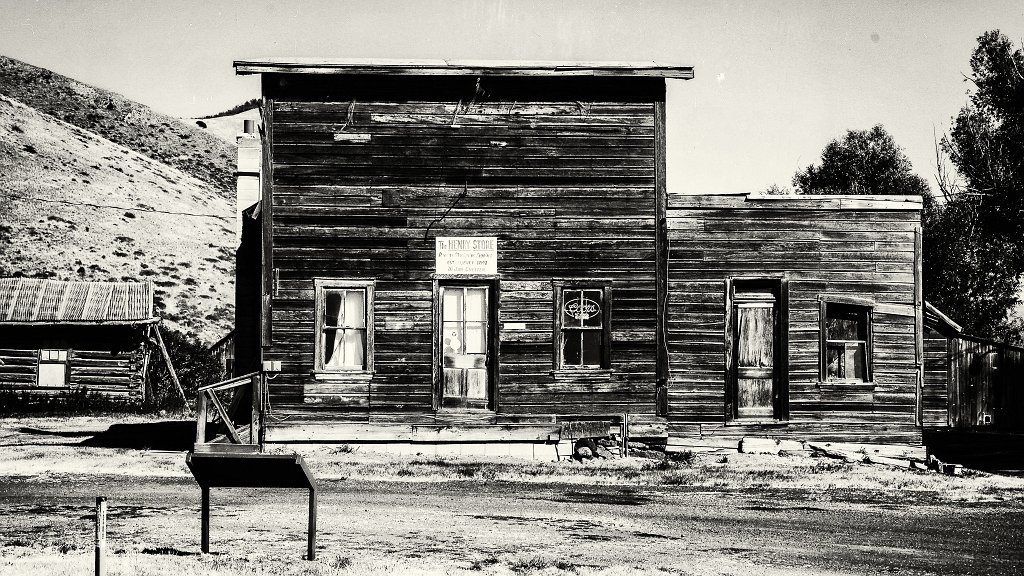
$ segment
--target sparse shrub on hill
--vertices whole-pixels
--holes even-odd
[[[260,103],[260,99],[254,98],[221,112],[207,116],[199,117],[202,119],[211,119],[235,115],[259,107]]]
[[[194,335],[167,328],[161,328],[161,333],[175,370],[189,403],[189,407],[194,407],[198,388],[218,382],[221,378],[222,368],[218,359]],[[148,380],[151,391],[147,396],[146,410],[181,410],[183,406],[180,394],[172,380],[165,361],[158,350],[154,349],[155,357],[151,360]]]

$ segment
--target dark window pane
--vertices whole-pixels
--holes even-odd
[[[830,340],[866,340],[867,311],[862,308],[832,304],[828,304],[826,310],[826,338]]]
[[[599,290],[584,290],[581,311],[583,325],[587,327],[598,327],[602,326],[603,309],[603,291]]]
[[[339,326],[341,311],[343,300],[342,292],[338,291],[325,291],[325,306],[324,310],[325,314],[324,322],[324,326]]]
[[[582,320],[580,316],[582,290],[571,290],[567,289],[563,291],[561,318],[563,327],[577,327],[582,326]]]
[[[826,380],[832,380],[841,379],[845,377],[843,361],[844,351],[844,344],[828,344],[826,356]]]
[[[323,349],[324,351],[324,365],[329,367],[337,364],[336,354],[341,352],[340,348],[343,341],[343,331],[329,329],[324,331]]]
[[[582,364],[586,366],[601,366],[603,351],[603,334],[599,331],[587,331],[583,333],[583,353]]]
[[[582,333],[579,331],[565,331],[563,334],[563,366],[578,366],[581,364],[582,352]]]

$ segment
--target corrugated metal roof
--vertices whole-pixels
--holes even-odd
[[[689,79],[693,78],[693,68],[688,66],[650,61],[626,62],[594,61],[517,61],[414,59],[410,60],[390,59],[378,59],[280,58],[271,57],[234,61],[236,74],[289,73],[322,74],[424,75],[561,76],[642,76]]]
[[[131,323],[153,320],[153,285],[148,282],[100,282],[66,281],[26,278],[0,278],[0,324],[21,323]]]

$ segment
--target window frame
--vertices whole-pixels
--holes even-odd
[[[857,384],[872,385],[874,376],[873,363],[873,318],[875,303],[871,301],[857,298],[825,296],[819,296],[819,382],[826,384],[834,383],[845,384]],[[865,328],[864,379],[856,378],[842,378],[828,379],[827,375],[828,357],[828,344],[830,340],[827,333],[828,305],[835,305],[857,309],[864,314]]]
[[[63,381],[61,385],[67,387],[70,383],[70,368],[71,350],[67,348],[42,348],[37,351],[37,360],[35,372],[36,386],[44,386],[41,380],[40,368],[45,364],[52,365],[62,365],[64,368],[64,374]],[[51,359],[50,356],[56,352],[58,360]],[[44,384],[47,386],[53,386],[53,384]],[[63,354],[63,361],[59,358]],[[44,352],[47,357],[44,360]]]
[[[556,280],[552,282],[554,307],[553,312],[553,372],[558,373],[586,373],[590,374],[602,372],[611,373],[611,354],[612,332],[611,328],[613,300],[613,288],[611,280],[595,280],[573,279],[571,280]],[[573,330],[572,326],[566,329],[562,322],[562,310],[564,303],[564,295],[566,290],[581,290],[600,291],[602,294],[601,329],[603,347],[600,366],[566,366],[563,362],[564,337],[566,330]]]
[[[375,281],[371,279],[332,279],[316,278],[314,282],[314,375],[346,376],[371,375],[374,370],[374,303]],[[325,329],[324,320],[327,292],[334,290],[364,290],[364,319],[366,336],[363,367],[328,367],[324,365],[325,352],[323,334]]]

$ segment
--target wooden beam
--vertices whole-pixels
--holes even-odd
[[[203,444],[206,442],[207,408],[207,403],[206,394],[200,391],[197,401],[197,414],[196,419],[197,423],[196,430],[196,439],[195,443],[198,445]]]
[[[409,75],[423,76],[432,75],[553,76],[597,76],[654,77],[693,79],[693,67],[651,61],[641,62],[573,62],[551,61],[509,61],[420,59],[416,60],[370,59],[267,58],[255,60],[240,60],[233,63],[238,75],[277,73],[310,74]]]
[[[253,375],[258,374],[258,372],[251,372],[251,373],[240,376],[198,388],[198,392],[202,392],[208,390],[220,390],[240,386],[248,383]]]
[[[656,304],[657,308],[656,325],[656,410],[659,416],[667,416],[669,411],[667,389],[669,379],[668,324],[668,276],[669,254],[667,210],[666,111],[665,94],[654,103],[655,129],[655,197],[656,237],[655,241],[656,253]]]
[[[227,431],[228,435],[235,444],[242,444],[241,440],[233,425],[233,423],[223,405],[214,392],[210,391],[206,391],[204,394],[208,395],[221,417]]]
[[[153,327],[157,340],[170,375],[182,398],[186,411],[191,415],[192,411],[188,404],[186,396],[174,368],[169,354],[163,339],[158,325],[154,323]]]
[[[917,377],[916,388],[916,416],[918,426],[923,424],[924,362],[923,287],[923,242],[921,225],[917,224],[914,231],[914,277],[915,281],[914,302],[915,356]]]
[[[252,385],[251,390],[251,417],[249,431],[249,438],[251,444],[261,445],[260,434],[262,427],[262,400],[264,376],[258,373],[251,376]]]

